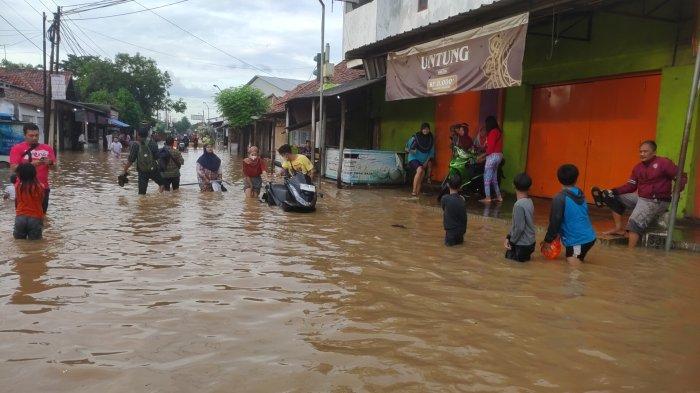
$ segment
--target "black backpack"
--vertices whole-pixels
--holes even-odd
[[[169,150],[165,147],[164,147],[159,150],[158,155],[158,163],[160,171],[163,172],[167,170],[168,165],[173,158]]]

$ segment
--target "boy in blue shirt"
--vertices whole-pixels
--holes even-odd
[[[566,248],[566,259],[570,262],[584,261],[586,255],[594,245],[596,238],[588,213],[588,207],[583,192],[576,185],[579,174],[577,167],[571,164],[563,164],[557,171],[558,180],[563,186],[563,190],[553,198],[548,229],[544,241],[544,247],[548,248],[550,243],[559,235],[563,244]]]

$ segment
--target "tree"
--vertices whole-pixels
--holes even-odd
[[[239,87],[225,89],[218,93],[215,98],[219,111],[226,117],[230,125],[237,128],[252,124],[253,121],[252,116],[259,116],[265,113],[268,109],[269,103],[265,97],[264,93],[258,89],[248,85],[244,85]]]
[[[92,93],[87,97],[87,101],[92,103],[105,104],[115,107],[119,112],[119,117],[125,122],[129,124],[133,127],[138,127],[143,120],[143,114],[140,107],[134,98],[128,90],[120,87],[114,95],[105,89],[98,90]]]
[[[186,105],[180,100],[174,103],[170,100],[168,90],[172,83],[169,74],[160,70],[154,60],[137,54],[133,56],[121,53],[116,55],[114,61],[93,56],[82,56],[68,55],[68,59],[62,63],[63,70],[72,71],[81,98],[90,97],[93,93],[103,90],[107,92],[123,107],[119,110],[130,114],[132,120],[152,119],[157,110],[165,109],[171,105],[177,105],[179,109],[186,110]],[[134,107],[133,102],[137,105],[138,109]]]
[[[191,124],[186,116],[183,116],[181,120],[175,122],[173,126],[177,133],[181,134],[186,133],[189,131],[192,125]]]
[[[170,101],[169,106],[174,112],[179,113],[183,113],[187,110],[187,106],[185,102],[181,98],[174,102]]]
[[[7,59],[4,59],[0,60],[0,68],[15,69],[43,69],[43,66],[41,65],[34,66],[28,63],[15,63],[7,60]]]

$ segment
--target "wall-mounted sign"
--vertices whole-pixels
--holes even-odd
[[[60,74],[52,74],[50,78],[51,80],[52,100],[66,100],[66,80],[64,75]]]
[[[475,90],[502,88],[521,85],[522,65],[529,14],[525,13],[474,29],[411,47],[398,52],[390,52],[387,56],[386,100],[396,100],[456,93]]]

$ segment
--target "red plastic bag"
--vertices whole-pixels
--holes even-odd
[[[541,252],[544,257],[549,260],[553,260],[558,258],[561,253],[562,249],[562,245],[559,237],[557,236],[550,244],[550,248],[546,248],[544,241],[541,245]]]

